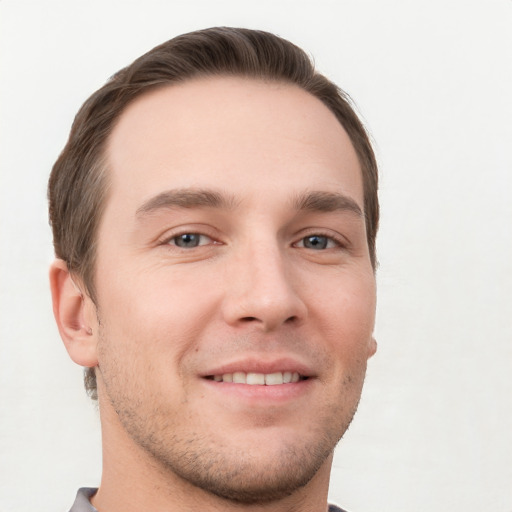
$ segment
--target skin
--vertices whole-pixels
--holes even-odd
[[[99,226],[96,270],[97,304],[93,304],[76,277],[73,281],[62,261],[55,261],[51,273],[54,309],[61,334],[72,359],[83,366],[96,366],[103,436],[104,464],[101,486],[92,503],[101,512],[142,510],[326,510],[328,484],[333,449],[350,423],[359,401],[368,359],[374,352],[375,280],[366,240],[361,170],[347,134],[331,112],[314,97],[294,86],[239,78],[209,78],[164,88],[142,95],[125,110],[110,137],[107,153],[111,183],[106,210]],[[215,382],[210,376],[237,371],[269,373],[282,370],[296,371],[307,378],[296,383],[268,386]]]

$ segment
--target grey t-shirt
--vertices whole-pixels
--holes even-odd
[[[97,492],[97,488],[82,488],[78,490],[76,498],[74,503],[69,512],[98,512],[96,508],[92,506],[90,502],[90,498]],[[347,512],[342,509],[334,505],[329,505],[329,512]]]

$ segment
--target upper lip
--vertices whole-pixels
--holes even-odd
[[[228,374],[238,372],[251,373],[270,374],[280,372],[295,372],[304,377],[314,377],[314,373],[308,365],[294,358],[289,357],[273,358],[251,357],[230,361],[213,367],[205,372],[200,373],[202,377]]]

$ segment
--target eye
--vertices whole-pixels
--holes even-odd
[[[297,246],[309,249],[316,250],[322,250],[330,248],[339,247],[339,243],[330,237],[323,235],[310,235],[303,238],[297,243]]]
[[[179,235],[175,236],[168,241],[168,244],[174,245],[181,248],[194,248],[202,245],[206,245],[212,243],[212,239],[205,235],[197,233],[184,233]]]

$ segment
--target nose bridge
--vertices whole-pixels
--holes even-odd
[[[226,320],[230,323],[251,323],[258,324],[263,330],[271,330],[285,323],[298,323],[305,314],[305,306],[298,293],[296,285],[293,281],[293,269],[287,265],[287,261],[284,251],[272,237],[265,239],[261,236],[256,240],[247,242],[236,256],[230,269],[229,279],[231,284],[228,288],[225,299],[225,310]]]
[[[255,290],[257,297],[264,302],[276,302],[284,296],[293,293],[293,285],[291,282],[290,268],[286,268],[286,266],[282,252],[276,244],[261,244],[254,248],[247,257],[247,271],[251,281],[250,289]]]

